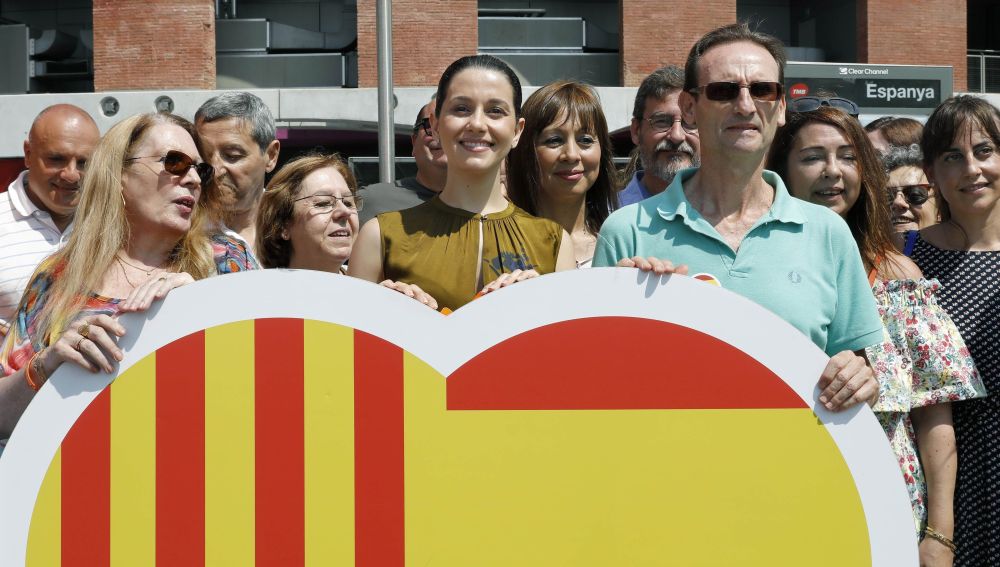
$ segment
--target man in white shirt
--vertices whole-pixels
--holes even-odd
[[[85,111],[70,104],[58,104],[46,108],[35,118],[23,147],[27,171],[22,172],[0,196],[0,336],[4,335],[30,277],[41,260],[62,246],[69,234],[74,213],[79,200],[82,176],[86,163],[100,139],[100,134],[94,119]]]

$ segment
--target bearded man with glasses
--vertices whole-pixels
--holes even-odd
[[[782,82],[786,58],[783,45],[777,39],[738,23],[713,30],[697,41],[690,51],[685,70],[685,87],[679,98],[683,121],[698,129],[702,167],[680,171],[663,193],[612,213],[600,230],[593,266],[635,267],[658,274],[696,272],[764,306],[800,330],[832,357],[820,377],[818,402],[835,412],[862,402],[874,404],[879,392],[878,384],[864,356],[864,348],[881,343],[883,329],[855,241],[845,223],[829,209],[791,198],[780,177],[763,167],[777,128],[784,124],[786,107]]]
[[[677,172],[682,169],[699,166],[699,143],[697,129],[682,121],[679,102],[684,82],[683,70],[674,65],[668,65],[653,72],[642,81],[636,93],[630,130],[633,143],[638,147],[641,168],[619,193],[619,203],[623,206],[638,202],[653,195],[661,193],[672,181]]]

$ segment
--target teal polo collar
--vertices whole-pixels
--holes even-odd
[[[697,209],[691,205],[683,191],[683,183],[697,172],[699,168],[688,168],[678,172],[669,186],[659,195],[655,197],[658,201],[656,205],[656,209],[660,216],[666,220],[671,221],[677,216],[681,216],[686,224],[694,228],[696,221],[707,222]],[[787,223],[798,224],[805,224],[806,218],[802,210],[802,203],[790,195],[780,177],[772,171],[764,170],[762,176],[765,181],[775,189],[775,198],[769,211],[757,224],[771,220]]]

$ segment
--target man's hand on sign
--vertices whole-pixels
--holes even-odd
[[[386,279],[379,284],[383,286],[403,294],[414,299],[435,310],[438,310],[438,303],[432,296],[423,291],[420,287],[415,284],[410,284]]]
[[[622,259],[615,265],[618,267],[633,267],[645,272],[651,272],[657,275],[671,274],[675,273],[683,275],[688,275],[688,266],[683,264],[675,266],[672,262],[668,260],[651,257],[644,258],[639,256]]]
[[[819,401],[830,411],[841,411],[861,402],[865,402],[872,406],[877,401],[879,390],[878,382],[865,357],[861,354],[850,351],[843,351],[833,356],[829,361],[820,378],[818,385],[820,392]]]

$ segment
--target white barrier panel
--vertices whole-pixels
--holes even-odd
[[[124,360],[114,378],[65,366],[42,388],[18,425],[0,461],[0,564],[5,565],[413,565],[811,565],[917,565],[916,539],[906,488],[882,429],[866,406],[831,415],[817,403],[815,384],[828,358],[805,337],[766,310],[724,289],[685,277],[652,278],[628,269],[595,269],[550,275],[505,288],[445,317],[402,295],[357,279],[312,272],[269,270],[215,278],[180,288],[146,314],[125,315]]]

